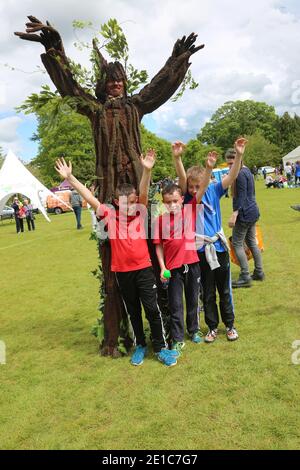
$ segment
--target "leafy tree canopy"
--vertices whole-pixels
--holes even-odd
[[[248,142],[247,146],[245,151],[244,160],[247,166],[251,168],[255,165],[258,167],[267,165],[274,166],[278,165],[281,161],[280,148],[275,144],[269,142],[261,133],[257,131],[252,136],[247,136]]]
[[[228,148],[232,146],[237,137],[244,135],[251,135],[258,131],[267,139],[271,142],[278,143],[278,134],[277,129],[278,117],[273,106],[270,106],[263,102],[257,102],[250,100],[244,101],[231,101],[227,102],[216,111],[208,122],[203,127],[197,137],[202,143],[213,144],[223,148],[224,152]]]

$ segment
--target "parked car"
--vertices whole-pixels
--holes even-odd
[[[0,215],[0,220],[9,219],[15,218],[14,217],[14,210],[13,208],[6,205],[5,205]]]
[[[264,168],[266,170],[266,174],[274,173],[275,172],[275,168],[270,166],[263,166],[258,169],[258,174],[262,175],[263,173]]]

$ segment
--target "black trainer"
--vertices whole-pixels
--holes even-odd
[[[232,281],[232,288],[246,288],[251,287],[252,283],[252,280],[250,276],[248,278],[244,278],[240,277],[235,281]]]
[[[255,281],[264,281],[265,279],[265,275],[262,271],[262,273],[258,273],[254,271],[252,275],[251,274],[251,279]]]

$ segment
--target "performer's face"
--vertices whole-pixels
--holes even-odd
[[[106,85],[106,93],[111,96],[116,97],[117,97],[124,94],[124,84],[122,80],[109,80]]]

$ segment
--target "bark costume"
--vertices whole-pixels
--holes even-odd
[[[33,16],[29,16],[30,23],[26,24],[26,33],[14,33],[22,39],[41,43],[45,46],[46,52],[40,56],[43,63],[56,88],[62,97],[70,96],[78,98],[77,111],[90,119],[95,146],[97,183],[99,187],[99,200],[103,203],[110,203],[117,185],[125,182],[131,183],[138,188],[142,170],[139,158],[141,151],[141,145],[139,125],[144,115],[152,112],[167,101],[174,93],[181,84],[190,65],[189,60],[190,56],[204,46],[195,46],[196,37],[193,33],[189,36],[176,41],[171,55],[164,66],[152,80],[138,93],[130,97],[126,96],[126,90],[123,96],[114,98],[108,97],[105,92],[106,81],[118,79],[126,82],[126,77],[122,65],[118,63],[107,63],[94,42],[93,46],[102,73],[95,90],[95,97],[82,88],[75,80],[59,34],[49,23],[43,24]],[[110,245],[105,243],[100,249],[106,294],[104,311],[105,338],[102,347],[102,354],[117,355],[116,346],[118,341],[121,320],[125,314],[120,296],[116,284],[114,275],[110,270]]]

